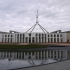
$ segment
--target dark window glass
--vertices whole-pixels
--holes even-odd
[[[56,37],[56,35],[53,36]]]
[[[23,36],[24,38],[24,33]]]
[[[35,35],[38,36],[38,34]]]
[[[8,37],[8,41],[9,43],[9,39]]]
[[[9,34],[8,37],[10,36]]]
[[[45,36],[46,38],[46,33]]]
[[[27,52],[25,52],[25,55],[27,55]]]
[[[32,52],[32,55],[34,55],[34,52]]]
[[[7,35],[4,36],[7,37]]]
[[[45,34],[42,34],[42,38],[44,35]]]
[[[51,38],[51,42],[53,42],[53,38]]]
[[[11,41],[12,43],[12,39],[11,37]]]
[[[41,35],[42,34],[39,34],[39,38]]]
[[[49,38],[49,35],[48,36]]]
[[[12,35],[11,36],[12,38]]]
[[[52,38],[52,35],[51,36]]]
[[[59,35],[56,36],[59,37]]]
[[[31,36],[31,33],[28,35]]]
[[[31,55],[31,52],[29,52],[29,55]]]
[[[31,59],[31,56],[29,56],[29,59]]]

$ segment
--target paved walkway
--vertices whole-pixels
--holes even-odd
[[[33,67],[21,69],[14,69],[17,70],[70,70],[70,60],[65,60],[67,61],[64,61],[56,63],[45,65]]]

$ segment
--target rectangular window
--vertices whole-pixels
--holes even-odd
[[[46,38],[46,33],[45,36]]]
[[[9,43],[9,39],[8,37],[8,41]]]
[[[4,36],[7,37],[7,35]]]
[[[11,41],[12,43],[12,39],[11,37]]]
[[[48,36],[49,38],[49,35]]]
[[[54,38],[54,42],[56,42],[56,38]]]
[[[38,34],[35,35],[38,36]]]
[[[9,34],[8,37],[10,36]]]
[[[59,37],[58,33],[57,36],[58,37]]]
[[[42,34],[42,37],[44,37],[44,34]]]
[[[56,35],[53,36],[56,37]]]
[[[48,41],[49,43],[49,39],[48,37]]]
[[[12,38],[12,35],[11,36]]]
[[[52,38],[52,35],[51,36]]]
[[[46,42],[46,36],[45,38],[45,44]]]
[[[23,36],[24,38],[24,33]]]
[[[51,42],[53,42],[53,38],[51,38]]]
[[[37,40],[38,40],[36,37],[36,42],[37,44]]]
[[[42,34],[39,34],[39,38],[41,35]]]
[[[27,52],[25,52],[25,55],[27,55]]]
[[[34,55],[34,52],[32,52],[32,55]]]
[[[29,36],[31,36],[31,33],[29,33]]]
[[[6,43],[6,39],[5,37],[5,41]]]

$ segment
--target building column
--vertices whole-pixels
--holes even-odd
[[[21,41],[23,44],[23,33],[22,36],[22,41]]]
[[[20,33],[19,35],[19,44],[20,42]]]
[[[28,36],[28,41],[27,41],[29,44],[29,38]]]
[[[56,44],[57,42],[57,33],[56,35]]]
[[[38,33],[37,42],[38,44],[39,42],[39,35]]]
[[[48,44],[48,37],[47,35],[46,41]]]
[[[53,44],[54,42],[54,37],[52,38],[53,40]]]
[[[59,42],[61,42],[61,38],[59,33]]]
[[[32,42],[32,36],[31,38],[31,44]]]
[[[15,41],[17,44],[17,34],[15,34]]]

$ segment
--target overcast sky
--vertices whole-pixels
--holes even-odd
[[[0,0],[0,31],[7,31],[12,30],[20,32],[25,32],[27,30],[36,23],[36,16],[37,8],[39,13],[39,17],[38,21],[39,19],[39,24],[45,28],[48,32],[50,32],[58,30],[67,31],[65,30],[70,30],[70,0]],[[41,29],[37,26],[35,29],[35,31],[41,31]]]

